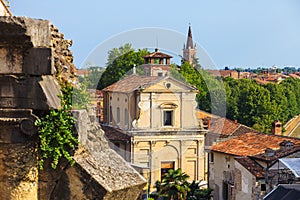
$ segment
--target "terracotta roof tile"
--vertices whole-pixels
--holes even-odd
[[[256,162],[248,157],[237,157],[234,159],[238,162],[244,167],[252,174],[257,178],[264,178],[265,175],[264,168]]]
[[[228,119],[224,118],[219,118],[215,120],[212,120],[210,125],[209,132],[217,133],[223,135],[228,135],[228,136],[232,134],[232,133],[241,125],[237,123]]]
[[[270,83],[266,81],[259,78],[254,78],[255,81],[259,84],[265,84]]]
[[[230,120],[226,118],[218,118],[212,120],[211,125],[209,129],[209,132],[216,133],[221,135],[221,137],[236,136],[237,136],[250,132],[257,132],[257,131],[251,128],[234,121]]]
[[[249,132],[227,140],[222,142],[220,142],[212,146],[211,149],[213,151],[239,156],[253,156],[265,153],[265,150],[268,148],[275,150],[281,149],[279,144],[285,140],[289,140],[295,144],[296,145],[300,145],[300,139],[295,138],[291,138],[282,136],[266,134],[261,133]]]
[[[251,132],[259,132],[255,130],[242,124],[240,124],[240,125],[232,134],[232,136],[239,136],[246,133]]]
[[[143,58],[171,58],[173,57],[169,55],[158,51],[156,51],[147,55],[143,56]]]
[[[162,79],[166,77],[152,76],[140,76],[133,74],[109,86],[103,89],[103,91],[109,91],[118,92],[129,93],[142,87],[149,84],[153,83]]]
[[[253,157],[253,158],[266,161],[270,161],[277,160],[277,159],[291,154],[296,152],[300,151],[300,146],[294,146],[293,148],[289,149],[279,149],[275,151],[274,152],[274,156],[268,156],[264,153],[259,154],[251,157]]]
[[[295,78],[300,78],[300,76],[299,76],[296,74],[289,74],[290,77]]]
[[[111,141],[130,141],[130,138],[132,138],[121,130],[108,126],[101,125],[102,128],[105,133],[105,137]]]
[[[214,76],[220,77],[218,76],[224,77],[228,77],[232,75],[230,74],[238,71],[232,70],[206,70]]]

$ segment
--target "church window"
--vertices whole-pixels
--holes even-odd
[[[164,113],[163,118],[163,122],[164,126],[173,126],[173,110],[165,110]]]

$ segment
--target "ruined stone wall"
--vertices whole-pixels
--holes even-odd
[[[58,29],[53,25],[52,24],[50,28],[51,32],[51,41],[53,50],[53,54],[55,70],[56,77],[60,80],[58,81],[63,81],[72,82],[76,80],[74,75],[76,70],[76,69],[73,63],[73,54],[69,47],[71,47],[73,42],[72,40],[68,40],[64,38],[64,34],[60,33]]]
[[[0,120],[0,199],[18,199],[27,200],[37,199],[38,183],[38,170],[37,131],[33,123],[37,118],[33,111],[44,111],[60,107],[60,100],[57,95],[60,94],[60,88],[56,80],[53,76],[52,53],[50,38],[50,25],[49,21],[43,20],[35,20],[27,18],[11,17],[0,17]]]
[[[112,150],[109,148],[103,132],[94,117],[89,117],[85,111],[74,112],[77,122],[77,133],[81,144],[74,157],[76,163],[72,168],[65,160],[61,161],[59,167],[54,171],[47,160],[43,170],[38,170],[38,134],[33,122],[38,118],[43,116],[51,109],[56,109],[60,107],[60,86],[59,82],[76,82],[74,75],[75,70],[72,53],[69,48],[73,42],[64,39],[63,35],[47,20],[40,20],[23,17],[0,17],[0,199],[4,200],[23,199],[21,200],[52,199],[128,199],[132,200],[137,198],[146,182],[134,169]]]
[[[63,199],[81,200],[85,199],[122,200],[133,200],[137,199],[146,183],[145,179],[114,151],[109,148],[107,140],[104,137],[104,133],[97,121],[95,116],[89,116],[85,110],[80,110],[78,111],[73,111],[73,114],[76,119],[76,132],[78,135],[80,143],[80,147],[76,150],[74,157],[76,164],[72,167],[70,167],[63,165],[62,170],[57,170],[47,171],[46,173],[42,172],[39,179],[40,183],[39,198],[44,199],[58,200]],[[44,187],[40,187],[42,183]]]

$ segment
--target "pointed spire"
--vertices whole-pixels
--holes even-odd
[[[191,25],[189,23],[188,35],[187,40],[186,49],[193,49],[194,48],[193,45],[192,33],[191,29]]]

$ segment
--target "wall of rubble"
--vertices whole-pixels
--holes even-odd
[[[20,199],[24,200],[47,199],[136,199],[145,184],[145,180],[128,164],[112,150],[108,147],[107,142],[100,127],[94,119],[89,117],[84,111],[73,112],[77,118],[77,131],[81,144],[80,148],[76,152],[74,158],[76,162],[75,166],[71,167],[63,160],[57,170],[53,170],[48,162],[43,170],[38,170],[38,134],[34,122],[37,118],[41,117],[51,109],[60,108],[60,100],[58,96],[60,92],[60,82],[76,82],[75,71],[72,53],[69,48],[73,43],[69,40],[65,40],[63,35],[49,21],[20,17],[6,17],[0,16],[0,192],[0,199]]]

